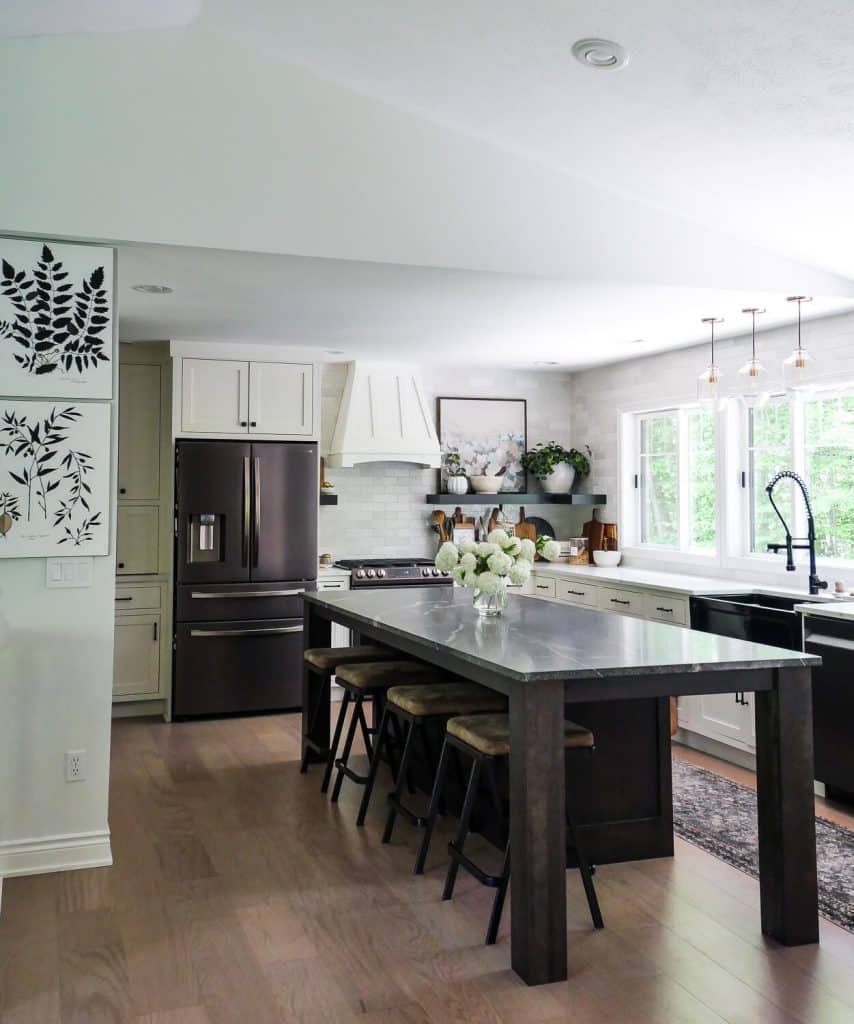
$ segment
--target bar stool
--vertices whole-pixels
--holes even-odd
[[[506,698],[501,694],[474,683],[462,681],[447,681],[438,685],[420,686],[396,686],[388,690],[384,709],[372,758],[368,779],[357,818],[357,825],[362,827],[371,798],[384,743],[394,722],[404,724],[404,737],[403,750],[393,789],[388,795],[388,811],[382,842],[390,842],[397,817],[399,813],[417,828],[426,828],[427,818],[417,814],[403,803],[401,796],[405,785],[416,734],[420,737],[426,758],[435,771],[439,760],[430,748],[426,726],[434,722],[444,722],[458,715],[476,716],[506,709]]]
[[[400,656],[395,660],[339,665],[336,669],[336,678],[344,693],[329,753],[321,791],[327,792],[333,769],[338,769],[331,797],[333,803],[338,801],[344,777],[360,785],[365,785],[370,777],[359,774],[349,767],[349,759],[356,730],[360,726],[368,755],[372,760],[374,748],[371,741],[372,730],[368,728],[364,713],[365,700],[383,696],[389,688],[402,683],[419,686],[441,682],[447,675],[442,669],[416,661],[404,660]],[[348,708],[352,702],[353,711],[340,758],[336,756]]]
[[[326,763],[330,750],[311,738],[326,702],[321,699],[324,687],[329,687],[336,670],[336,666],[364,662],[375,662],[385,660],[400,660],[400,653],[373,644],[333,648],[309,648],[304,651],[302,683],[302,702],[303,714],[308,720],[308,728],[303,730],[303,750],[300,770],[303,774],[307,772],[311,750],[320,755]]]
[[[495,777],[496,760],[510,755],[510,738],[509,717],[505,714],[460,716],[449,720],[429,808],[427,825],[417,863],[423,868],[435,824],[451,748],[471,757],[472,764],[462,810],[455,838],[447,847],[451,858],[446,878],[442,900],[451,900],[459,867],[463,867],[482,884],[496,889],[485,941],[488,946],[496,941],[510,876],[510,842],[506,842],[501,870],[497,875],[488,873],[463,853],[477,792],[480,775],[484,769],[492,802],[502,814],[509,832],[509,818],[504,812]],[[579,843],[567,793],[566,808],[567,844],[575,853],[594,927],[600,930],[604,925],[593,882],[591,868]],[[564,747],[568,754],[592,756],[594,749],[594,736],[588,729],[567,720],[564,724]]]

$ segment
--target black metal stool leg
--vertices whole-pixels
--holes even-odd
[[[605,928],[597,896],[593,882],[591,869],[582,848],[579,844],[573,819],[567,802],[566,811],[566,822],[570,845],[574,849],[593,924],[596,929]]]
[[[480,771],[480,758],[474,757],[463,806],[455,838],[449,846],[449,850],[456,850],[462,854],[477,791],[477,787]],[[448,869],[442,899],[447,900],[452,898],[459,865],[457,860],[452,856]]]
[[[337,803],[344,777],[344,766],[348,764],[352,746],[358,724],[360,711],[363,698],[360,692],[354,699],[354,706],[341,757],[336,759],[337,773],[330,802]]]
[[[508,840],[505,850],[499,882],[494,899],[487,930],[485,944],[490,945],[495,944],[503,911],[510,874],[510,845]]]
[[[382,715],[378,732],[371,759],[369,772],[366,783],[356,821],[357,826],[362,827],[371,799],[382,754],[383,747],[386,741],[389,728],[389,722],[392,717],[387,706],[385,706]]]
[[[366,719],[364,711],[364,701],[360,701],[357,706],[359,720],[363,741],[368,758],[371,760],[373,744],[371,738],[371,732]]]
[[[340,739],[346,717],[346,713],[351,699],[350,692],[345,689],[338,716],[327,760],[321,787],[321,793],[327,793]]]
[[[442,748],[427,815],[425,830],[413,870],[414,874],[419,875],[423,873],[426,860],[442,798],[442,791],[449,761],[450,749],[448,743],[444,741]]]
[[[402,788],[407,782],[409,759],[410,761],[413,745],[413,738],[417,725],[415,721],[409,721],[406,728],[404,746],[398,770],[398,776],[394,787],[389,797],[389,808],[385,827],[381,841],[385,844],[390,843],[397,815],[397,809],[394,798],[399,798]]]

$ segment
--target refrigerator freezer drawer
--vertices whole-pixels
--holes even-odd
[[[297,709],[300,705],[303,640],[301,618],[236,621],[211,620],[176,624],[175,675],[173,713],[177,716],[213,715],[227,713]]]
[[[176,618],[177,622],[193,622],[219,620],[278,619],[302,616],[303,610],[302,593],[316,590],[316,582],[301,580],[270,583],[212,584],[181,585],[176,588],[177,594]]]

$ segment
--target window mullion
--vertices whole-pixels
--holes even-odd
[[[691,531],[690,488],[689,484],[690,476],[690,442],[689,415],[684,408],[679,410],[677,434],[678,446],[677,496],[678,508],[678,550],[683,551],[688,550]]]

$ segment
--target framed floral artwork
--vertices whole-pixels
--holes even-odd
[[[459,455],[461,465],[469,477],[476,475],[496,475],[503,469],[504,481],[501,490],[507,492],[524,492],[526,488],[526,476],[521,460],[527,446],[527,405],[525,399],[508,399],[449,397],[438,397],[437,402],[437,427],[443,456],[453,452]]]
[[[46,557],[62,555],[106,555],[109,550],[110,525],[109,506],[111,411],[110,403],[57,401],[53,402],[0,399],[0,557]]]
[[[113,297],[115,250],[109,247],[0,237],[0,393],[7,396],[48,398],[111,399],[113,390],[113,342],[114,320]]]

